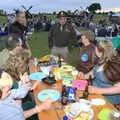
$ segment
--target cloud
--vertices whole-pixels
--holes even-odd
[[[49,11],[49,12],[53,11],[57,11],[62,9],[63,10],[70,10],[68,9],[73,10],[81,7],[85,7],[84,8],[91,4],[91,3],[96,2],[100,2],[102,4],[103,8],[119,7],[120,3],[120,0],[7,0],[3,1],[3,0],[0,3],[0,9],[5,9],[3,10],[11,11],[15,8],[21,8],[20,5],[24,5],[28,8],[31,4],[32,5],[34,6],[31,11],[33,12],[37,12],[41,11],[41,12],[45,11],[45,12]]]

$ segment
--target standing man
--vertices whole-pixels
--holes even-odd
[[[68,54],[69,52],[68,47],[73,46],[71,45],[75,42],[76,36],[75,32],[71,24],[68,24],[67,20],[67,16],[68,16],[66,12],[62,11],[60,12],[59,12],[57,16],[59,23],[55,24],[52,28],[49,34],[48,43],[49,41],[49,49],[50,49],[52,54],[57,56],[61,55],[60,56],[64,58],[65,61],[69,60],[68,59]]]

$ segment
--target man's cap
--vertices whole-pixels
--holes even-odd
[[[63,11],[61,11],[57,14],[57,18],[64,17],[68,17],[68,16],[67,12]]]

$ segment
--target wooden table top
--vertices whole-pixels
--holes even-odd
[[[61,106],[62,106],[60,102],[55,102],[55,104],[54,102],[50,111],[45,111],[38,114],[38,116],[39,120],[62,120],[62,119],[65,114],[63,110]],[[42,82],[39,82],[39,84],[35,90],[34,91],[35,100],[37,105],[42,104],[40,103],[42,102],[38,101],[37,96],[40,91],[46,89],[53,89],[57,90],[61,92],[62,86],[61,82],[60,81],[55,84],[56,85],[51,86],[47,85]],[[89,100],[93,99],[94,98],[100,98],[105,100],[106,102],[106,104],[102,106],[92,106],[94,113],[94,120],[98,120],[97,116],[100,111],[104,108],[108,108],[113,109],[115,110],[114,106],[105,99],[104,96],[100,95],[89,95]],[[34,65],[32,63],[30,66],[30,73],[33,73],[38,71],[36,70]],[[59,109],[57,108],[61,108],[62,109]],[[77,92],[80,93],[80,91]]]

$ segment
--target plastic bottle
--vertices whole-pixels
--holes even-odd
[[[83,94],[83,99],[88,99],[89,94],[88,91],[88,86],[87,86]]]
[[[34,64],[37,68],[38,62],[37,58],[34,58]]]
[[[66,86],[63,86],[62,91],[62,97],[61,101],[62,105],[67,105],[68,100],[67,95],[67,91]]]
[[[59,54],[58,59],[58,65],[60,69],[62,66],[61,56]]]

